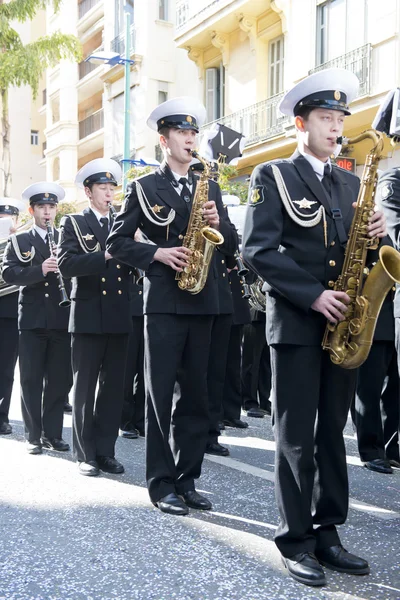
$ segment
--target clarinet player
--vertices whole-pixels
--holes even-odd
[[[67,306],[60,306],[61,300],[59,285],[58,265],[47,232],[49,228],[56,244],[60,233],[54,228],[54,221],[57,211],[57,205],[65,196],[64,189],[55,183],[40,182],[30,186],[23,191],[22,198],[29,203],[29,210],[34,222],[31,230],[11,235],[7,244],[3,264],[3,278],[7,283],[20,286],[18,319],[19,335],[19,361],[21,388],[21,404],[27,444],[27,451],[31,454],[41,454],[43,448],[59,451],[69,451],[69,446],[62,438],[63,417],[64,403],[70,388],[71,373],[70,338],[68,331],[69,310]],[[66,280],[64,292],[66,300],[70,290],[70,284]]]

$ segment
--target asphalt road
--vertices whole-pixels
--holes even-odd
[[[351,494],[351,506],[347,523],[340,531],[344,547],[369,559],[372,573],[361,578],[327,571],[328,586],[316,590],[297,583],[287,576],[272,539],[279,517],[275,505],[273,477],[274,447],[270,419],[247,419],[251,426],[246,430],[228,429],[221,440],[232,451],[229,458],[206,457],[197,489],[213,502],[214,510],[210,512],[191,511],[188,517],[174,517],[160,513],[149,501],[144,478],[144,439],[132,440],[118,439],[116,457],[124,463],[127,472],[121,476],[102,475],[96,479],[80,476],[70,454],[47,451],[38,456],[28,455],[25,448],[16,382],[10,417],[14,431],[12,436],[0,436],[0,600],[300,600],[321,599],[344,600],[400,600],[400,470],[392,475],[380,475],[366,470],[359,461],[351,424],[345,429]],[[64,439],[71,441],[71,419],[69,415],[64,418]]]

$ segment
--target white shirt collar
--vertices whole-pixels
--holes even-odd
[[[101,223],[100,223],[100,219],[105,218],[109,219],[108,213],[107,215],[103,215],[98,211],[92,207],[90,207],[90,209],[94,214],[98,220],[100,224],[101,225],[103,224]]]
[[[321,181],[324,175],[324,168],[326,164],[329,164],[331,170],[331,164],[330,157],[325,163],[315,157],[311,155],[306,153],[299,149],[300,154],[310,163],[315,173],[319,179]]]
[[[37,234],[38,233],[43,240],[45,240],[46,234],[47,236],[47,232],[46,230],[39,227],[35,224],[34,223],[33,228]]]
[[[179,180],[183,177],[187,179],[188,181],[188,171],[185,175],[181,175],[171,170],[172,173],[177,182],[179,183]]]

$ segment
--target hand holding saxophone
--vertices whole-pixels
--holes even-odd
[[[203,216],[204,218],[210,226],[216,229],[219,229],[220,220],[219,218],[219,214],[214,201],[208,201],[204,204],[203,211]]]
[[[169,266],[173,269],[178,272],[182,272],[185,267],[189,266],[189,263],[187,259],[192,253],[188,248],[184,247],[179,247],[165,248],[159,247],[154,255],[154,259],[165,264]]]
[[[339,321],[345,320],[345,314],[347,310],[347,306],[350,302],[350,297],[344,292],[329,290],[325,290],[314,302],[311,306],[312,309],[323,314],[330,322],[335,324]]]
[[[372,238],[376,237],[381,238],[385,237],[387,234],[386,223],[386,219],[382,211],[376,210],[371,216],[368,223],[368,236]],[[356,203],[353,203],[353,207],[356,208]]]

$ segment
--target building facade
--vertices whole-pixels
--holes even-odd
[[[248,175],[256,164],[267,160],[289,157],[295,148],[296,140],[292,119],[277,113],[277,107],[284,91],[309,74],[324,68],[339,67],[348,69],[356,73],[360,81],[359,96],[352,105],[352,116],[346,119],[345,136],[352,137],[370,127],[379,105],[387,92],[400,84],[399,40],[400,0],[252,0],[176,0],[176,40],[178,48],[185,49],[197,67],[202,86],[201,96],[206,104],[209,122],[217,121],[242,132],[247,137],[245,150],[238,166],[240,175]],[[370,144],[367,140],[350,149],[351,156],[357,159],[357,173],[361,171]],[[386,144],[387,157],[379,165],[383,169],[400,163],[400,153]]]
[[[37,98],[32,99],[32,91],[29,86],[15,87],[10,88],[8,105],[10,128],[10,160],[11,182],[9,189],[9,195],[18,198],[26,187],[37,181],[44,180],[46,175],[45,167],[42,162],[45,142],[45,118],[40,111],[45,85],[45,77],[40,83]],[[39,11],[33,21],[28,21],[14,24],[14,28],[19,34],[24,45],[28,44],[45,34],[45,11]]]
[[[196,67],[185,51],[177,48],[174,40],[175,0],[147,0],[141,3],[130,0],[76,0],[64,4],[56,15],[49,7],[47,14],[47,27],[50,32],[58,29],[77,35],[82,44],[84,60],[78,65],[65,61],[47,73],[47,100],[43,110],[46,115],[46,132],[47,143],[45,158],[47,175],[51,180],[56,181],[66,189],[68,201],[84,201],[83,191],[75,189],[74,180],[77,170],[92,159],[105,156],[121,159],[123,154],[124,114],[124,92],[125,88],[124,69],[122,65],[109,66],[104,63],[96,64],[84,59],[100,51],[119,53],[125,59],[125,11],[129,12],[131,17],[130,44],[130,59],[134,60],[130,74],[130,154],[132,158],[154,159],[158,150],[157,134],[146,127],[146,117],[157,104],[176,95],[186,95],[199,96],[200,88]]]

